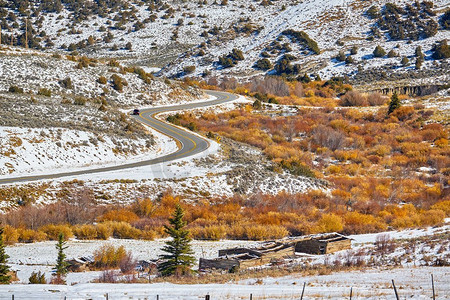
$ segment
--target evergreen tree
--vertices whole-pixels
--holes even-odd
[[[5,247],[3,239],[3,232],[4,232],[3,228],[0,228],[0,284],[9,284],[11,280],[11,276],[7,274],[9,273],[9,267],[6,263],[9,257],[10,256],[5,253]]]
[[[389,104],[388,114],[390,114],[394,111],[401,106],[401,105],[400,101],[396,92],[395,91],[391,98],[391,100]]]
[[[56,248],[58,251],[57,261],[56,265],[54,269],[57,277],[60,278],[66,274],[67,274],[68,270],[67,271],[68,264],[65,260],[66,258],[66,254],[65,256],[64,250],[68,248],[68,246],[66,246],[66,242],[64,239],[64,234],[60,233],[58,237],[58,243],[56,244]]]
[[[177,205],[174,214],[169,220],[170,225],[165,227],[165,232],[170,235],[172,239],[166,242],[166,246],[162,250],[168,253],[160,256],[163,261],[158,267],[158,270],[162,276],[168,276],[176,274],[186,274],[192,272],[191,267],[196,259],[192,256],[193,252],[190,244],[191,240],[189,237],[189,231],[184,228],[187,222],[183,221],[184,212],[180,205]]]

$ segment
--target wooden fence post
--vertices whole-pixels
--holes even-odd
[[[432,285],[433,299],[434,300],[435,300],[435,294],[434,279],[433,274],[431,274]]]
[[[159,295],[157,295],[156,298],[156,300],[159,300]]]
[[[395,294],[397,300],[399,300],[399,298],[397,290],[393,279],[392,282]]]
[[[304,282],[301,296],[300,300],[303,300],[304,292],[305,290],[306,282]]]
[[[350,300],[352,300],[352,288],[351,286],[350,295]]]
[[[210,300],[210,295],[206,295],[205,298],[205,300]]]
[[[252,294],[250,294],[250,300],[252,300]]]
[[[110,294],[106,293],[106,300],[109,300],[109,295]]]

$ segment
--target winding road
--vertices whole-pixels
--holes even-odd
[[[192,109],[222,104],[231,101],[236,100],[237,96],[229,93],[214,91],[204,91],[210,95],[216,97],[215,100],[171,106],[160,107],[142,110],[139,116],[135,116],[136,120],[149,126],[163,134],[173,138],[177,142],[178,150],[170,154],[150,160],[146,160],[133,163],[90,169],[51,174],[0,179],[0,184],[7,184],[59,178],[114,171],[152,165],[188,157],[205,151],[209,146],[208,140],[204,138],[177,127],[165,122],[158,120],[155,116],[160,113],[174,111],[180,111],[188,109]]]

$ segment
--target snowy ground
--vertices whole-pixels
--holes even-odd
[[[436,294],[436,299],[450,299],[450,267],[433,268],[429,267],[426,268],[407,268],[384,270],[372,270],[364,272],[358,272],[338,273],[330,275],[299,277],[295,275],[279,278],[266,278],[262,280],[247,280],[236,283],[215,284],[178,285],[169,283],[147,284],[78,284],[71,286],[37,285],[13,285],[0,287],[0,299],[11,299],[11,295],[15,294],[15,299],[63,299],[65,295],[69,299],[105,299],[108,292],[109,299],[155,299],[159,294],[159,299],[176,300],[194,300],[203,299],[208,293],[212,299],[249,299],[251,293],[254,299],[299,299],[302,292],[303,282],[307,283],[304,295],[305,299],[343,299],[349,297],[351,288],[353,288],[353,299],[395,299],[391,281],[393,279],[398,290],[400,299],[430,299],[432,294],[431,281],[431,274],[434,275]]]
[[[134,140],[124,139],[116,139],[114,144],[111,137],[105,136],[99,141],[97,135],[89,132],[70,130],[63,128],[37,129],[10,127],[0,127],[0,151],[2,159],[2,165],[0,165],[0,179],[23,175],[35,175],[64,172],[108,166],[117,165],[151,159],[175,152],[177,148],[176,143],[171,139],[155,131],[150,129],[154,137],[155,145],[149,145],[147,140],[142,138]],[[117,150],[117,142],[133,150],[124,152]]]
[[[403,264],[395,268],[389,266],[365,269],[364,271],[349,271],[322,275],[306,276],[294,273],[288,276],[274,278],[270,277],[240,280],[222,284],[209,284],[181,285],[166,283],[144,284],[94,284],[88,282],[98,278],[101,272],[70,273],[67,278],[68,286],[44,285],[25,285],[18,283],[0,287],[0,299],[9,299],[13,293],[17,299],[61,299],[66,296],[70,299],[104,299],[107,292],[111,299],[156,299],[156,294],[162,299],[201,299],[208,293],[212,299],[247,299],[251,293],[254,299],[299,299],[302,287],[306,281],[305,298],[310,299],[341,299],[349,296],[351,287],[353,290],[353,297],[357,299],[395,299],[391,281],[395,281],[401,299],[407,298],[416,299],[429,299],[432,293],[431,286],[431,274],[434,275],[437,299],[450,299],[450,267],[429,267],[419,264]],[[42,242],[31,244],[18,244],[7,247],[13,269],[18,270],[18,275],[22,283],[26,283],[30,272],[39,270],[45,272],[48,279],[56,255],[55,242]],[[159,254],[165,240],[149,241],[123,240],[113,239],[109,241],[69,241],[66,252],[69,258],[92,254],[94,250],[104,244],[124,245],[137,259],[147,259],[154,258]],[[440,234],[448,234],[450,230],[450,220],[446,219],[447,225],[431,228],[387,232],[381,234],[388,234],[399,243],[404,239],[409,244],[409,239],[432,238]],[[196,258],[204,257],[209,258],[217,256],[217,251],[223,248],[241,246],[248,246],[256,243],[245,241],[222,241],[216,242],[194,241],[193,246]],[[378,234],[353,235],[353,252],[372,248]],[[338,256],[345,256],[347,251],[342,251],[332,255],[307,256],[318,262]],[[432,250],[428,249],[428,256]]]

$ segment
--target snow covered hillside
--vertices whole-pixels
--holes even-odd
[[[92,57],[122,57],[132,64],[164,67],[160,74],[173,76],[198,75],[209,76],[229,74],[246,77],[267,72],[253,68],[256,61],[266,58],[273,65],[279,63],[285,54],[292,55],[301,75],[305,72],[327,78],[337,75],[359,75],[370,76],[366,72],[374,71],[381,66],[387,67],[383,72],[404,74],[417,73],[413,78],[436,77],[440,83],[448,79],[443,71],[447,67],[433,64],[430,51],[435,42],[449,38],[449,31],[439,24],[444,13],[449,7],[448,1],[440,0],[429,1],[420,8],[408,7],[411,1],[394,1],[404,11],[417,10],[418,21],[412,27],[428,26],[429,33],[413,38],[411,34],[405,37],[395,38],[377,22],[379,12],[385,10],[385,4],[393,1],[335,0],[331,1],[313,0],[291,1],[287,0],[251,2],[241,0],[227,1],[214,1],[210,0],[190,2],[170,1],[155,1],[148,3],[130,0],[96,4],[88,1],[79,1],[75,4],[68,1],[53,1],[51,5],[43,1],[20,6],[8,0],[9,7],[3,11],[3,43],[9,43],[13,35],[13,44],[25,45],[25,29],[29,28],[28,45],[32,47],[82,52]],[[425,53],[425,62],[421,68],[432,72],[414,72],[410,66],[401,64],[402,57],[414,58],[415,50],[420,45]],[[235,67],[225,68],[218,63],[220,57],[228,55],[234,48],[242,51],[244,59],[236,62]],[[308,37],[318,45],[317,53],[311,52],[302,40],[294,40],[291,34],[286,34],[287,30],[306,33]],[[394,51],[396,56],[374,58],[372,53],[377,45],[382,45],[387,52]],[[351,55],[351,60],[347,63],[335,59],[342,50],[345,54],[344,60]],[[29,11],[31,15],[27,25],[22,11]],[[368,11],[373,5],[378,11],[370,17]],[[355,81],[365,81],[360,77],[355,77]],[[402,20],[412,19],[404,15]],[[352,48],[358,49],[354,52],[349,55]]]
[[[0,47],[0,178],[27,175],[39,174],[118,164],[153,158],[174,152],[177,148],[175,141],[142,125],[129,116],[130,109],[138,107],[164,105],[200,100],[203,93],[196,89],[173,82],[161,80],[139,68],[124,68],[115,60],[96,60],[78,56],[64,56],[47,54],[40,51],[22,49],[15,47]]]

